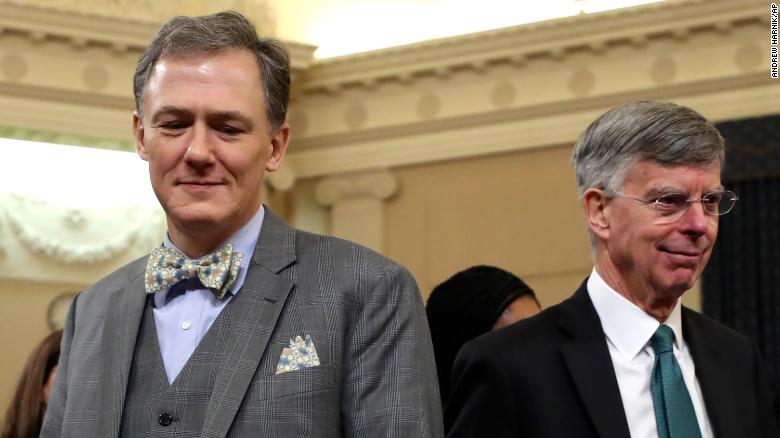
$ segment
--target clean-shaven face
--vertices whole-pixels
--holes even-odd
[[[610,225],[609,236],[606,242],[606,255],[628,289],[639,290],[645,286],[660,299],[676,298],[691,287],[701,274],[709,259],[716,238],[718,227],[718,215],[704,213],[701,203],[694,203],[675,221],[668,223],[659,223],[659,213],[651,207],[626,197],[617,197],[610,200],[605,210]],[[640,161],[630,169],[620,190],[625,195],[645,200],[649,200],[669,191],[687,194],[689,198],[698,199],[713,191],[722,190],[720,178],[720,165],[717,161],[703,166],[663,166],[651,161]]]
[[[271,132],[267,118],[258,64],[253,54],[244,50],[232,50],[217,53],[186,57],[163,58],[156,63],[146,87],[143,103],[144,119],[133,118],[138,154],[148,162],[153,189],[166,213],[172,238],[179,232],[191,235],[199,233],[220,235],[226,238],[249,220],[262,202],[261,190],[264,174],[278,166],[281,156],[274,155],[274,142],[287,141],[285,124],[282,129]]]

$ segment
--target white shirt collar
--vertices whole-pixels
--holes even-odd
[[[627,361],[632,361],[647,345],[650,339],[660,325],[658,321],[620,294],[607,284],[594,268],[587,282],[587,290],[601,321],[603,330],[607,338]],[[681,346],[682,333],[681,312],[681,300],[678,299],[670,315],[664,323],[672,328],[675,334],[675,344],[678,350]]]

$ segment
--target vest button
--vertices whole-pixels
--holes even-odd
[[[170,425],[173,422],[173,418],[167,413],[163,413],[158,417],[158,421],[161,426],[166,427]]]

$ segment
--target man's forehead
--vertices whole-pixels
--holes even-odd
[[[264,100],[261,82],[257,69],[253,70],[247,63],[255,64],[252,53],[236,51],[194,56],[169,57],[159,60],[155,65],[144,93],[145,114],[163,112],[170,113],[192,111],[206,109],[212,113],[240,112],[245,113],[253,112],[256,105],[262,111],[264,107]]]
[[[645,185],[647,190],[658,189],[665,187],[676,187],[690,183],[695,183],[713,189],[721,187],[721,164],[719,159],[704,163],[688,163],[671,165],[652,160],[639,160],[629,167],[624,179],[624,183],[639,183]]]

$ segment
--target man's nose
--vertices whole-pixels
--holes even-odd
[[[214,161],[213,144],[214,140],[210,134],[210,129],[202,123],[195,123],[192,130],[192,134],[184,158],[187,163],[195,167],[201,167],[210,165]]]
[[[704,234],[707,230],[711,223],[716,223],[718,219],[717,215],[706,212],[701,202],[693,202],[683,214],[679,223],[683,228],[683,232],[687,234],[698,235]]]

